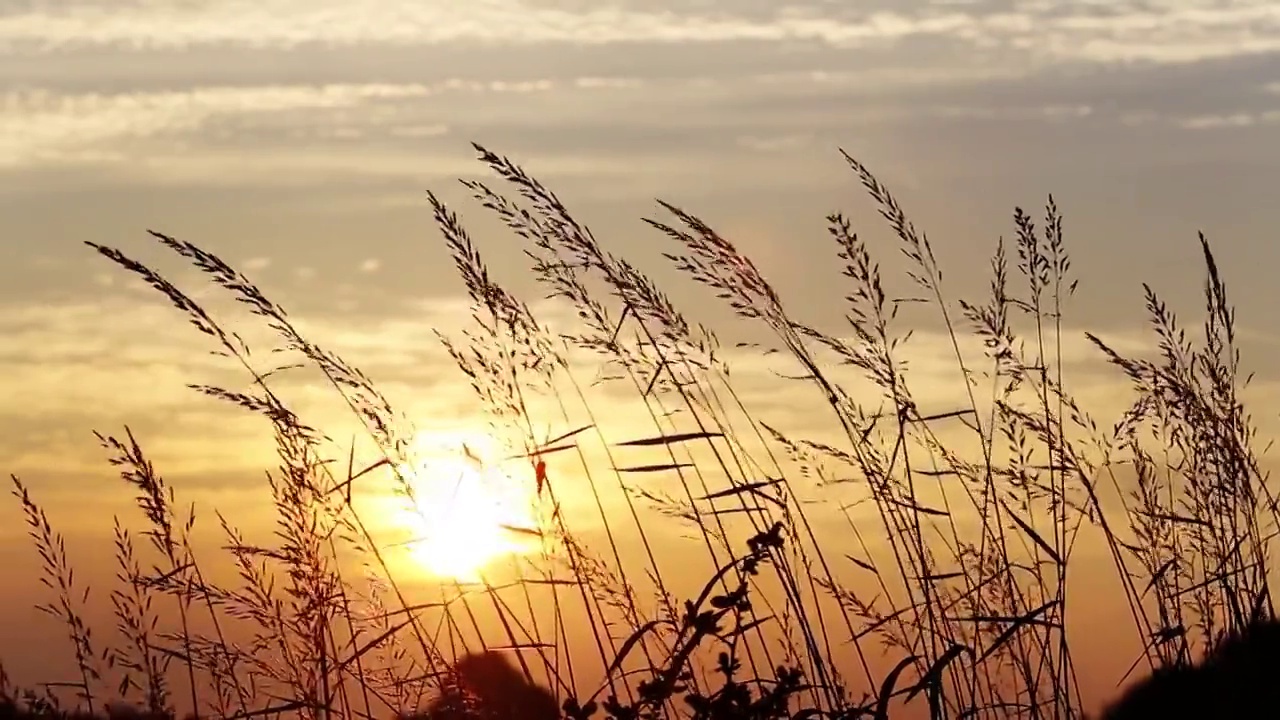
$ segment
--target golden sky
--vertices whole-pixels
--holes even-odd
[[[1067,317],[1063,356],[1078,397],[1106,423],[1122,409],[1124,382],[1083,339],[1085,329],[1130,350],[1144,346],[1141,283],[1150,283],[1193,323],[1200,306],[1199,229],[1208,234],[1237,305],[1247,368],[1260,371],[1252,393],[1263,432],[1278,426],[1266,409],[1279,390],[1274,319],[1280,161],[1280,7],[1268,0],[1172,0],[1098,3],[1008,0],[821,1],[575,0],[206,0],[0,0],[0,470],[20,474],[49,505],[73,543],[109,538],[108,510],[123,509],[92,432],[132,427],[188,500],[239,511],[249,526],[271,447],[265,426],[197,397],[185,384],[239,381],[163,300],[93,253],[84,241],[119,246],[198,289],[201,280],[148,241],[147,228],[195,242],[239,267],[295,316],[312,338],[359,366],[425,430],[482,432],[475,401],[431,330],[453,334],[463,329],[467,303],[436,231],[424,190],[434,191],[464,216],[496,275],[555,321],[564,310],[541,302],[516,241],[497,227],[454,180],[487,177],[468,143],[476,141],[509,156],[554,189],[607,247],[649,271],[698,320],[739,336],[727,313],[663,263],[666,239],[639,220],[660,215],[653,198],[668,200],[703,217],[754,259],[799,317],[826,327],[840,320],[842,287],[823,224],[826,213],[845,210],[891,269],[898,267],[889,233],[838,154],[841,147],[877,172],[930,237],[955,295],[982,293],[996,237],[1012,235],[1011,208],[1038,210],[1051,191],[1065,212],[1067,240],[1081,285]],[[793,369],[729,347],[739,389],[766,422],[811,435],[829,428],[772,374]],[[925,322],[911,342],[918,401],[945,411],[959,401],[947,338]],[[30,591],[7,583],[0,596],[0,648],[31,640]],[[12,507],[0,532],[3,567],[27,568],[33,563]],[[341,412],[321,387],[299,383],[296,398],[336,424]],[[616,440],[647,430],[618,422]],[[568,429],[546,422],[548,437]]]

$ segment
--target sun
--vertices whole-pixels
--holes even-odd
[[[500,559],[526,553],[536,546],[534,505],[536,498],[528,484],[522,485],[500,469],[501,461],[496,442],[484,435],[432,433],[418,436],[415,443],[415,467],[406,469],[417,506],[404,508],[402,522],[411,535],[408,545],[410,554],[417,565],[439,579],[470,583],[483,581],[485,569]]]

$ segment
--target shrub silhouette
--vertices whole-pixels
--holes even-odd
[[[546,689],[530,682],[504,655],[494,650],[468,655],[456,661],[451,669],[452,677],[445,681],[441,693],[416,720],[555,720],[560,717],[558,705],[553,695]]]
[[[0,720],[176,720],[177,716],[170,712],[162,712],[152,711],[123,703],[110,703],[98,711],[93,713],[80,709],[67,710],[35,695],[28,695],[22,698],[10,697],[5,690],[0,690]],[[185,715],[182,720],[196,720],[195,716]]]
[[[1231,634],[1220,641],[1197,666],[1182,663],[1157,669],[1151,676],[1132,687],[1102,713],[1101,720],[1134,720],[1148,718],[1241,718],[1273,716],[1280,703],[1280,623],[1272,620],[1253,624],[1243,632]]]

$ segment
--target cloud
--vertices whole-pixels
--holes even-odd
[[[1177,124],[1181,127],[1193,130],[1203,130],[1250,127],[1260,125],[1268,125],[1280,123],[1280,109],[1258,113],[1246,112],[1211,115],[1202,115],[1178,119]]]
[[[8,399],[0,414],[0,455],[6,458],[5,470],[48,482],[52,476],[71,499],[75,480],[107,474],[90,430],[119,433],[126,423],[133,428],[162,472],[182,479],[181,489],[235,493],[260,486],[262,468],[274,466],[271,430],[262,419],[189,391],[187,383],[207,383],[248,390],[247,374],[233,363],[207,354],[209,344],[153,293],[145,302],[116,290],[90,302],[21,307],[0,314],[0,394]],[[357,317],[314,313],[294,318],[304,335],[365,371],[381,391],[423,431],[487,432],[482,406],[431,330],[437,329],[456,339],[469,322],[469,303],[455,298],[418,297],[377,316]],[[790,436],[844,444],[822,396],[811,383],[778,378],[800,373],[790,361],[754,351],[725,348],[736,394],[756,417]],[[596,423],[610,443],[654,435],[650,417],[627,381],[595,387],[590,382],[598,368],[593,354],[575,351],[570,359],[581,388],[598,417],[586,418],[574,393],[566,393],[567,411],[548,395],[529,392],[530,416],[536,432],[547,438],[574,427]],[[954,361],[950,336],[923,328],[896,350],[897,359],[908,362],[913,398],[924,413],[945,413],[968,406],[964,377]],[[1075,328],[1065,330],[1062,358],[1070,389],[1105,431],[1127,400],[1127,382]],[[370,444],[344,404],[317,373],[286,373],[276,387],[293,407],[335,441],[326,450],[343,456],[353,438],[364,453]],[[885,406],[883,391],[875,391],[854,371],[823,358],[823,366],[873,413]],[[262,325],[241,314],[228,327],[241,332],[263,362],[284,363],[294,358],[274,356]],[[1105,333],[1105,340],[1122,353],[1150,355],[1151,337],[1146,330],[1120,329]],[[573,314],[560,304],[539,302],[533,310],[553,329],[571,329]],[[959,348],[975,373],[987,368],[977,339],[962,335]],[[961,453],[972,435],[956,423],[935,429]],[[1280,384],[1271,379],[1253,387],[1249,400],[1275,400]],[[587,493],[566,492],[574,512],[586,515]],[[226,320],[231,305],[210,300],[216,316]],[[594,468],[609,467],[598,449],[588,451]],[[335,293],[356,295],[365,279]],[[643,456],[628,451],[627,462],[643,463]]]
[[[427,125],[414,125],[397,127],[392,129],[392,134],[398,137],[414,138],[433,137],[443,136],[449,132],[449,126],[441,123]]]
[[[220,126],[219,122],[250,122],[250,129],[261,133],[275,129],[270,117],[282,117],[284,132],[314,138],[359,140],[371,129],[409,140],[444,136],[450,132],[449,124],[423,121],[420,116],[396,117],[396,108],[407,102],[447,94],[493,94],[528,95],[562,87],[585,89],[620,87],[608,83],[580,85],[573,80],[470,80],[451,78],[433,83],[296,84],[292,85],[206,86],[183,90],[105,93],[97,92],[54,92],[47,90],[11,90],[0,94],[0,168],[36,163],[87,163],[122,162],[131,159],[129,144],[152,138],[204,134],[204,139],[226,141],[243,128]]]
[[[655,83],[632,78],[507,81],[451,79],[431,84],[342,84],[205,87],[184,91],[97,93],[11,91],[0,95],[0,172],[43,168],[100,169],[110,174],[104,181],[205,185],[312,186],[364,176],[403,180],[469,174],[478,168],[462,154],[442,151],[434,140],[456,132],[477,139],[502,138],[502,147],[536,165],[542,177],[613,176],[611,184],[594,183],[596,192],[626,194],[649,178],[687,175],[701,156],[718,150],[705,133],[732,131],[738,145],[751,150],[793,153],[850,124],[882,124],[977,117],[1041,120],[1080,118],[1092,112],[1088,105],[1050,105],[1031,109],[951,104],[940,107],[902,101],[852,105],[844,94],[893,86],[892,77],[901,77],[901,88],[981,75],[907,71],[866,77],[850,73],[759,74],[722,82],[698,76]],[[610,93],[610,98],[583,97],[583,93]],[[467,95],[493,95],[479,104]]]
[[[646,42],[709,42],[743,40],[813,40],[841,44],[922,34],[952,32],[972,22],[967,15],[953,14],[917,17],[880,12],[856,22],[827,19],[813,14],[786,14],[760,19],[733,15],[630,10],[613,7],[596,7],[574,11],[537,7],[514,0],[492,0],[466,3],[378,0],[357,5],[329,0],[302,3],[295,0],[270,0],[250,3],[226,0],[198,5],[167,5],[125,12],[90,3],[70,13],[36,9],[0,17],[0,39],[17,48],[51,50],[100,45],[137,48],[229,43],[256,46],[297,46],[309,44],[405,43],[426,45],[455,42],[600,44]]]
[[[119,142],[192,131],[221,116],[303,110],[350,108],[371,101],[424,96],[432,91],[421,85],[371,85],[287,86],[204,88],[185,91],[111,94],[57,94],[40,91],[19,91],[0,94],[0,167],[44,161],[88,162],[125,159],[128,153],[117,148]]]
[[[262,428],[233,410],[188,390],[189,382],[247,388],[247,375],[233,362],[208,354],[214,348],[156,295],[136,296],[117,286],[91,301],[10,308],[0,315],[0,336],[7,338],[0,356],[0,391],[7,399],[0,423],[7,431],[0,444],[12,457],[27,447],[42,447],[47,452],[67,452],[77,444],[83,452],[88,431],[127,422],[156,429],[198,460],[204,451],[250,442]],[[457,338],[470,323],[469,303],[461,299],[424,298],[401,303],[399,310],[370,317],[313,314],[294,317],[301,333],[360,367],[396,402],[418,417],[476,423],[479,405],[433,331]],[[821,407],[818,393],[795,393],[796,384],[779,380],[777,375],[796,372],[788,361],[768,358],[755,352],[727,348],[723,351],[742,397],[768,411],[770,423],[815,431],[806,404]],[[965,399],[946,335],[921,331],[899,350],[909,363],[917,403],[940,411]],[[1125,385],[1118,373],[1107,370],[1100,354],[1078,331],[1064,335],[1063,362],[1085,392],[1104,401],[1103,414],[1114,411],[1115,388]],[[212,294],[204,298],[216,317],[246,338],[264,368],[297,360],[266,352],[279,343],[262,324]],[[344,418],[343,406],[318,374],[308,371],[281,377],[292,401],[326,419]],[[551,329],[570,330],[577,322],[562,304],[540,301],[533,309]],[[1148,347],[1141,333],[1115,332],[1105,339],[1124,353]],[[599,371],[597,356],[583,351],[571,356],[581,379]],[[961,338],[964,356],[981,367],[982,350],[975,338]],[[635,398],[624,392],[622,404],[612,401],[622,419]],[[837,376],[853,380],[857,373],[836,369]],[[359,297],[356,288],[345,294],[339,286],[337,295]]]
[[[1164,115],[1148,112],[1133,112],[1121,114],[1120,120],[1124,125],[1137,126],[1156,124],[1175,127],[1185,130],[1200,131],[1242,129],[1280,124],[1280,109],[1272,110],[1241,110],[1223,113],[1185,114]]]
[[[783,135],[762,137],[758,136],[743,136],[738,138],[738,144],[748,149],[764,152],[773,152],[790,150],[807,145],[813,140],[812,134],[798,133]]]
[[[447,95],[533,96],[556,90],[571,93],[617,91],[634,92],[638,83],[540,79],[523,81],[451,79],[429,84],[333,84],[202,87],[181,91],[60,93],[43,90],[13,90],[0,94],[0,170],[18,171],[35,167],[110,167],[135,178],[182,182],[245,183],[244,169],[254,167],[255,182],[273,184],[316,183],[357,173],[398,177],[420,177],[425,168],[435,175],[459,175],[476,167],[460,155],[424,163],[422,141],[449,135],[452,126],[434,119],[444,112],[436,98]],[[611,173],[609,158],[557,157],[547,162],[546,174]],[[449,106],[462,109],[461,117],[483,118],[494,112],[512,118],[530,111],[527,104],[500,106],[490,99],[478,116],[470,99],[457,99]],[[620,158],[615,172],[620,175],[635,173],[635,165]],[[554,107],[566,104],[547,100],[543,104]],[[646,167],[659,172],[660,162]]]
[[[0,316],[0,391],[7,399],[0,413],[0,454],[6,458],[5,472],[69,471],[97,462],[91,430],[115,431],[125,424],[158,440],[157,451],[179,472],[258,468],[271,451],[269,431],[260,419],[187,388],[193,383],[249,390],[248,374],[233,361],[210,354],[217,346],[190,327],[158,294],[136,295],[140,284],[118,271],[112,286],[92,300],[34,305],[4,306]],[[466,404],[466,384],[446,382],[447,358],[429,327],[455,332],[465,315],[446,301],[417,310],[417,316],[350,322],[350,316],[327,314],[321,319],[295,318],[309,337],[342,354],[401,394],[406,406],[427,415]],[[340,435],[350,437],[351,415],[315,371],[290,371],[279,378],[289,404]],[[254,350],[259,372],[297,359],[267,351],[282,344],[269,330],[219,295],[192,291],[228,329],[240,333]],[[203,281],[180,271],[170,277],[185,287],[199,287]]]
[[[1094,114],[1094,108],[1088,105],[1051,105],[1036,107],[962,106],[953,106],[949,105],[930,109],[927,111],[942,118],[957,119],[981,119],[985,120],[1002,119],[1040,119],[1057,121],[1086,118]]]
[[[1280,50],[1280,8],[1266,0],[1192,1],[1176,3],[1102,5],[1056,1],[970,6],[909,3],[891,10],[838,8],[811,0],[768,9],[743,5],[711,12],[697,6],[582,5],[566,8],[515,0],[477,0],[470,2],[387,0],[348,3],[337,0],[221,0],[205,3],[151,3],[121,8],[115,2],[39,3],[0,16],[0,42],[14,52],[45,52],[107,46],[130,50],[201,46],[235,45],[249,48],[370,45],[511,44],[580,45],[664,43],[670,44],[739,42],[810,43],[840,47],[876,47],[920,38],[950,40],[968,48],[1012,50],[1041,59],[1099,62],[1181,62]]]

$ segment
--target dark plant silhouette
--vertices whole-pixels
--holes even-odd
[[[501,652],[486,651],[465,656],[456,662],[443,682],[440,693],[422,714],[414,716],[414,720],[555,720],[560,717],[558,705],[553,695],[546,689],[529,681]]]
[[[360,369],[308,339],[290,314],[221,258],[187,241],[152,232],[158,248],[191,266],[274,336],[253,344],[161,272],[119,249],[89,243],[103,258],[157,290],[245,379],[235,386],[192,384],[195,391],[266,421],[279,459],[261,490],[276,523],[266,544],[251,541],[229,516],[214,513],[221,551],[195,551],[195,518],[130,433],[98,438],[136,500],[140,516],[116,521],[116,563],[115,634],[94,636],[87,620],[88,581],[75,577],[59,534],[24,481],[12,479],[46,585],[40,609],[62,624],[74,666],[41,694],[9,692],[0,672],[0,717],[109,715],[116,697],[165,717],[183,711],[227,719],[550,718],[741,720],[888,717],[907,704],[935,718],[1079,718],[1083,702],[1068,639],[1068,568],[1081,531],[1103,539],[1137,638],[1153,638],[1139,660],[1162,670],[1107,711],[1106,718],[1231,714],[1270,697],[1279,628],[1251,622],[1270,613],[1269,552],[1280,518],[1245,404],[1234,311],[1207,238],[1202,333],[1190,334],[1153,288],[1144,288],[1154,347],[1148,358],[1084,334],[1132,386],[1134,403],[1112,423],[1099,423],[1078,405],[1064,376],[1064,313],[1076,287],[1059,210],[1051,196],[1040,223],[1016,208],[1014,239],[992,249],[989,293],[963,300],[944,279],[930,239],[867,166],[843,156],[890,230],[886,248],[860,236],[844,212],[826,218],[846,325],[818,326],[770,284],[767,273],[706,221],[668,202],[649,224],[668,240],[666,256],[681,277],[722,301],[761,342],[736,345],[741,361],[775,361],[787,403],[827,429],[808,438],[756,415],[714,333],[690,319],[639,265],[610,251],[551,191],[513,162],[477,145],[478,156],[511,194],[468,180],[471,195],[519,239],[534,280],[577,324],[555,332],[490,272],[460,217],[432,194],[431,209],[473,307],[465,330],[440,340],[468,383],[502,456],[500,471],[531,488],[532,527],[506,528],[539,541],[513,582],[454,589],[438,602],[416,598],[389,555],[406,545],[357,499],[391,494],[410,512],[424,510],[414,446],[417,429]],[[323,379],[366,431],[348,449],[302,417],[283,378],[310,369]],[[959,397],[921,391],[910,360],[945,347]],[[457,658],[443,631],[478,633],[488,647],[541,649],[511,659],[496,652]],[[649,541],[662,523],[679,525],[695,541],[663,558]],[[712,574],[695,598],[681,598],[670,582],[695,566]],[[932,349],[912,337],[925,309],[933,316]],[[562,496],[588,497],[590,510],[561,513]],[[901,277],[880,270],[883,255],[903,256]],[[500,621],[481,628],[472,606],[492,607]],[[565,704],[529,679],[551,677]],[[836,525],[810,523],[809,512],[825,512]],[[1206,644],[1214,648],[1200,667],[1189,662]],[[623,542],[642,552],[624,560]]]
[[[1218,643],[1198,665],[1182,662],[1158,668],[1153,674],[1130,688],[1101,714],[1100,720],[1135,720],[1149,718],[1241,718],[1273,716],[1280,702],[1280,623],[1271,620],[1253,624],[1242,632],[1230,634]]]

